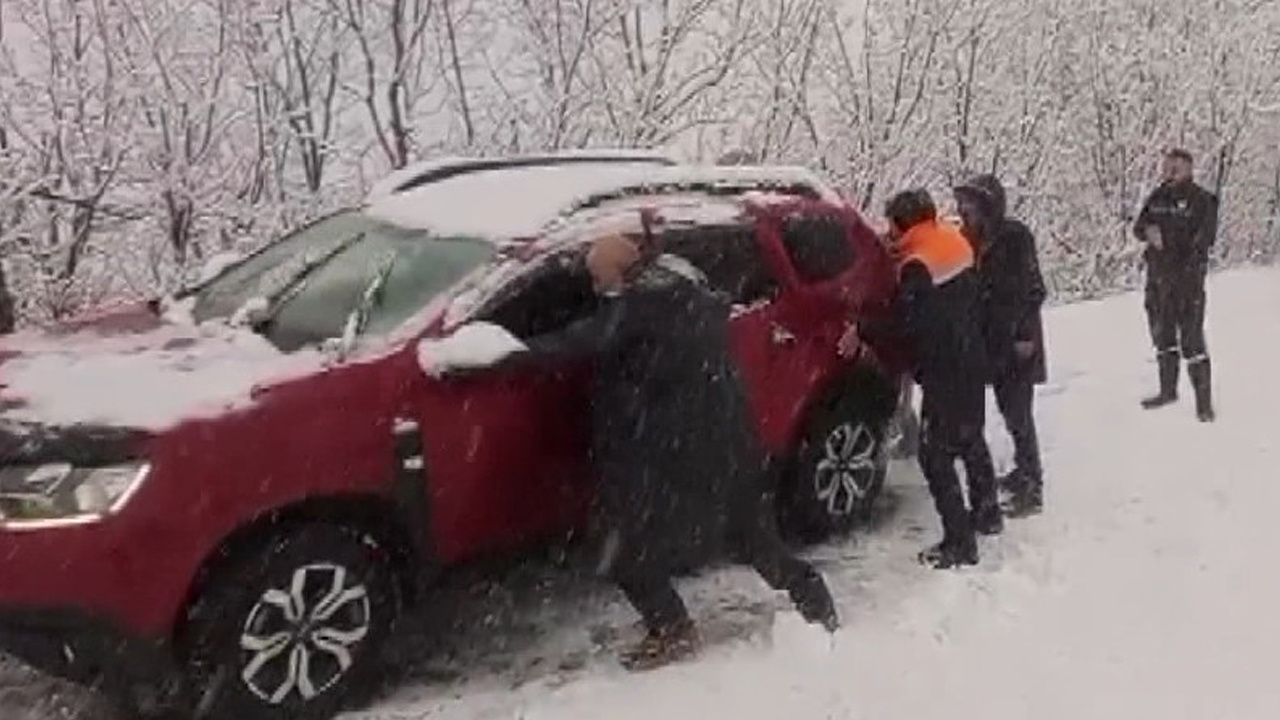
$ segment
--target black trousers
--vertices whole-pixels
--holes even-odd
[[[964,546],[972,545],[975,540],[970,512],[956,467],[957,460],[964,463],[970,503],[975,512],[999,512],[993,462],[984,435],[985,407],[985,385],[976,383],[968,387],[948,389],[944,391],[923,387],[921,420],[922,424],[919,460],[943,526],[943,543]]]
[[[1033,410],[1035,392],[1033,383],[1025,379],[1013,377],[998,379],[993,388],[998,407],[1015,447],[1015,471],[1021,479],[1035,486],[1041,485],[1043,475],[1037,430]]]
[[[1180,353],[1189,363],[1201,362],[1207,359],[1208,354],[1204,328],[1206,300],[1203,276],[1197,275],[1193,277],[1167,278],[1156,276],[1149,277],[1145,295],[1145,303],[1152,340],[1158,355],[1162,357],[1175,356]]]
[[[770,587],[776,590],[786,590],[791,599],[806,617],[831,606],[832,600],[824,579],[811,564],[797,557],[782,539],[772,509],[772,498],[766,497],[759,500],[750,499],[751,510],[730,524],[727,547],[731,555],[754,568]],[[613,577],[630,604],[637,610],[649,632],[659,631],[690,621],[688,610],[673,585],[671,575],[665,570],[645,571],[636,567]]]

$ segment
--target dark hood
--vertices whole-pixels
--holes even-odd
[[[987,214],[991,219],[999,221],[1005,219],[1007,212],[1007,195],[1004,187],[997,177],[991,174],[982,174],[973,177],[955,188],[955,195],[968,195],[977,199],[983,206]]]

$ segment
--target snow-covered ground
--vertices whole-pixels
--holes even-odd
[[[1274,370],[1280,351],[1280,270],[1252,269],[1218,275],[1210,287],[1209,334],[1215,365],[1219,423],[1207,426],[1195,422],[1189,401],[1154,414],[1138,410],[1137,401],[1155,382],[1139,295],[1053,309],[1048,316],[1052,382],[1041,389],[1039,411],[1048,478],[1046,515],[1010,524],[1005,536],[984,542],[981,566],[955,573],[926,570],[913,561],[916,550],[935,539],[938,525],[914,464],[897,463],[877,525],[845,542],[816,548],[809,554],[821,564],[838,596],[846,626],[830,641],[801,626],[785,602],[743,569],[716,570],[683,582],[682,589],[712,635],[737,627],[747,639],[713,644],[699,660],[646,674],[626,674],[595,642],[604,633],[629,630],[633,618],[611,591],[534,564],[510,570],[503,582],[462,583],[446,591],[456,611],[424,617],[396,651],[400,673],[383,699],[343,720],[498,719],[548,720],[758,718],[1056,720],[1179,720],[1273,720],[1280,715],[1280,685],[1275,678],[1280,642],[1280,584],[1269,551],[1280,547],[1280,475],[1280,379]],[[50,703],[48,717],[102,718],[101,709],[78,708],[74,699]],[[23,674],[0,668],[0,708],[6,693],[31,697]],[[992,424],[998,461],[1010,457],[1009,444]]]

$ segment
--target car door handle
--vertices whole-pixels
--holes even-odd
[[[771,326],[771,339],[773,344],[779,346],[786,346],[795,344],[797,340],[796,336],[788,329],[776,323]]]

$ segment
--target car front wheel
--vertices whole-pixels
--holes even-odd
[[[351,529],[316,524],[296,530],[214,577],[189,614],[187,663],[191,701],[197,718],[250,720],[320,720],[336,714],[350,695],[368,689],[380,646],[389,634],[399,612],[399,598],[386,555],[373,540]]]
[[[786,519],[789,526],[806,540],[817,541],[833,535],[848,532],[859,520],[867,517],[884,483],[887,461],[884,451],[885,421],[876,418],[855,396],[841,396],[817,413],[800,448],[790,488]]]

